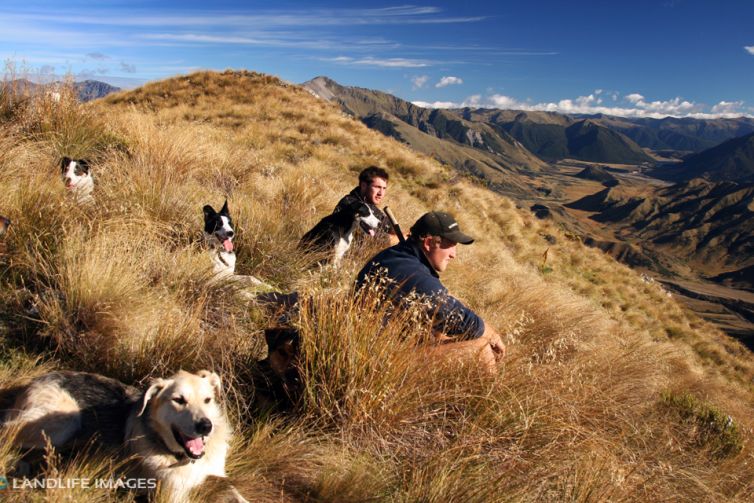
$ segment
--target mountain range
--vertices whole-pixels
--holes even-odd
[[[699,177],[714,181],[754,182],[754,132],[743,136],[734,138],[699,153],[688,156],[680,165],[659,168],[651,172],[653,176],[671,181],[684,182]]]
[[[317,77],[301,85],[317,96],[338,103],[344,112],[357,117],[369,127],[410,145],[416,150],[479,176],[487,176],[501,169],[523,173],[540,172],[544,164],[569,159],[608,164],[656,164],[655,153],[677,157],[700,152],[732,139],[754,133],[754,119],[746,117],[727,119],[663,118],[627,118],[604,115],[572,115],[550,112],[472,108],[450,109],[433,109],[423,108],[384,92],[356,87],[343,86],[326,77]],[[430,138],[447,141],[444,146]],[[461,148],[449,148],[448,141]]]
[[[122,89],[100,81],[92,80],[84,80],[86,81],[74,82],[71,85],[80,101],[85,102],[100,98],[121,90]],[[68,85],[66,82],[58,81],[46,84],[41,84],[35,83],[27,79],[17,79],[0,84],[1,86],[23,92],[36,92],[43,89],[48,89],[52,90],[61,86]]]

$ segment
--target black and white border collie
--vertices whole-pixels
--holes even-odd
[[[67,190],[71,192],[75,197],[78,203],[89,203],[93,201],[92,193],[94,186],[94,181],[89,166],[88,161],[81,159],[75,160],[68,157],[63,157],[61,164],[61,172],[63,181]]]
[[[332,250],[332,263],[337,267],[352,244],[354,234],[359,226],[369,235],[373,236],[381,223],[378,217],[374,215],[373,211],[365,202],[355,201],[347,206],[325,217],[303,236],[299,244],[300,249],[315,251],[325,251]]]
[[[232,220],[229,214],[227,199],[218,214],[211,205],[205,205],[203,209],[204,217],[204,232],[205,240],[209,246],[213,264],[213,271],[216,277],[225,277],[232,276],[235,271],[236,256],[234,250],[233,239],[235,232],[232,226]]]
[[[228,279],[248,283],[255,286],[270,287],[266,283],[253,276],[235,275],[236,256],[233,241],[235,232],[229,212],[227,199],[220,211],[216,212],[210,204],[203,207],[204,221],[204,235],[212,261],[215,280]]]

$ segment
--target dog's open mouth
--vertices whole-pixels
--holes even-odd
[[[365,232],[371,236],[375,236],[375,229],[366,224],[364,221],[361,221],[360,224],[362,228]]]
[[[225,251],[230,252],[234,251],[233,250],[233,244],[230,238],[226,238],[224,239],[220,239],[223,247]]]
[[[182,446],[187,456],[193,459],[200,459],[204,454],[205,444],[204,437],[200,436],[192,438],[183,434],[173,425],[171,429],[177,443]]]

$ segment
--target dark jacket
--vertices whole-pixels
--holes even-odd
[[[483,333],[485,328],[483,320],[456,298],[452,297],[441,283],[438,275],[418,246],[410,239],[384,250],[371,259],[357,276],[356,287],[358,289],[373,276],[382,275],[392,282],[388,293],[395,304],[399,304],[409,295],[413,296],[417,295],[430,303],[432,312],[427,313],[433,317],[433,329],[451,336],[462,335],[466,338],[473,339],[480,337]]]
[[[362,202],[368,205],[371,209],[376,217],[380,220],[381,224],[377,231],[390,234],[394,234],[394,231],[386,214],[375,205],[368,202],[363,198],[360,191],[360,187],[357,186],[339,201],[333,213],[348,206],[352,203],[356,201]]]

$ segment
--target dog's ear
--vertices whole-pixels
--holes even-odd
[[[277,327],[272,327],[265,329],[265,337],[268,348],[268,352],[272,352],[276,350],[287,341],[291,342],[295,345],[297,345],[299,340],[299,331],[295,328],[283,326],[279,326]]]
[[[227,199],[226,199],[223,206],[220,211],[220,214],[226,216],[230,215],[229,214],[228,203]]]
[[[296,328],[288,327],[274,327],[265,330],[265,336],[268,347],[268,360],[273,371],[282,378],[294,363],[300,351],[300,333]]]
[[[166,387],[174,381],[160,378],[157,379],[153,380],[150,386],[144,394],[140,410],[137,416],[141,416],[144,412],[150,400],[161,391]]]
[[[89,163],[87,160],[78,160],[76,161],[83,171],[88,174],[90,172],[90,168]]]
[[[204,379],[208,379],[209,383],[214,387],[215,392],[218,397],[222,395],[222,383],[220,377],[216,373],[206,370],[200,370],[197,375]]]
[[[203,208],[203,212],[205,219],[213,216],[217,214],[216,212],[211,205],[205,205]]]
[[[68,165],[70,164],[71,160],[69,157],[63,157],[60,164],[61,172],[65,172]]]

